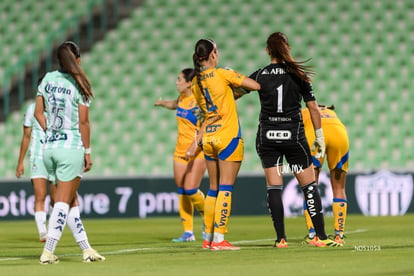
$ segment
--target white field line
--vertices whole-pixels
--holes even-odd
[[[112,251],[100,252],[104,255],[114,255],[133,252],[144,251],[161,250],[175,248],[173,247],[150,247],[146,248],[140,248],[124,249]],[[232,241],[232,244],[244,244],[261,242],[274,241],[274,238],[270,238],[266,239],[248,240]],[[3,258],[0,258],[0,262],[3,261],[14,261],[26,259],[27,258],[21,257],[7,257]],[[366,232],[369,230],[367,229],[355,229],[357,230],[350,231],[346,231],[346,234],[353,234]],[[59,256],[65,257],[74,256],[80,256],[83,254],[59,254]],[[294,239],[298,239],[302,237],[293,237]]]

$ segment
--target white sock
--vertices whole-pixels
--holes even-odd
[[[53,211],[49,220],[49,225],[47,234],[47,238],[45,246],[45,249],[50,250],[48,251],[54,252],[57,244],[61,237],[66,224],[69,209],[69,205],[63,202],[57,202],[54,206]]]
[[[46,212],[44,211],[36,211],[34,215],[36,224],[38,231],[39,235],[46,234],[47,231],[46,226]]]
[[[49,216],[49,219],[53,211],[53,206],[50,205],[48,209],[47,215]]]
[[[213,233],[205,233],[205,240],[211,242],[213,239]]]
[[[81,250],[84,250],[92,247],[89,244],[87,235],[82,222],[80,216],[79,208],[76,206],[77,207],[72,207],[69,211],[67,223],[70,229],[75,240],[78,244]]]
[[[224,234],[218,233],[215,232],[213,238],[213,242],[218,243],[222,242],[223,240],[224,242]]]

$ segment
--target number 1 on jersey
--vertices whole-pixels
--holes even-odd
[[[281,85],[277,87],[277,113],[283,113],[283,85]]]

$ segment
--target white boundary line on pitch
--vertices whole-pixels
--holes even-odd
[[[174,248],[176,247],[149,247],[147,248],[140,248],[124,249],[112,251],[102,252],[102,254],[107,255],[112,255],[142,251],[160,250]],[[243,244],[261,242],[273,241],[275,239],[273,238],[268,238],[268,239],[246,240],[244,240],[232,242],[234,244]],[[23,257],[7,257],[5,258],[0,258],[0,262],[3,261],[14,261],[26,259]],[[350,231],[346,231],[347,234],[351,234],[367,232],[369,230],[367,229],[355,229],[357,230]],[[79,256],[83,254],[64,254],[60,255],[61,254],[58,255],[64,257],[75,256]],[[301,238],[299,237],[293,237],[296,238]]]

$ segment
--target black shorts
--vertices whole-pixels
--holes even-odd
[[[272,132],[272,128],[259,126],[256,138],[256,150],[258,155],[261,160],[263,169],[283,165],[283,158],[284,156],[293,172],[298,170],[296,169],[307,169],[312,163],[312,159],[308,143],[305,136],[302,134],[303,130],[298,133],[294,131],[290,132],[290,130],[277,130]],[[290,139],[289,136],[289,131],[290,133]]]

